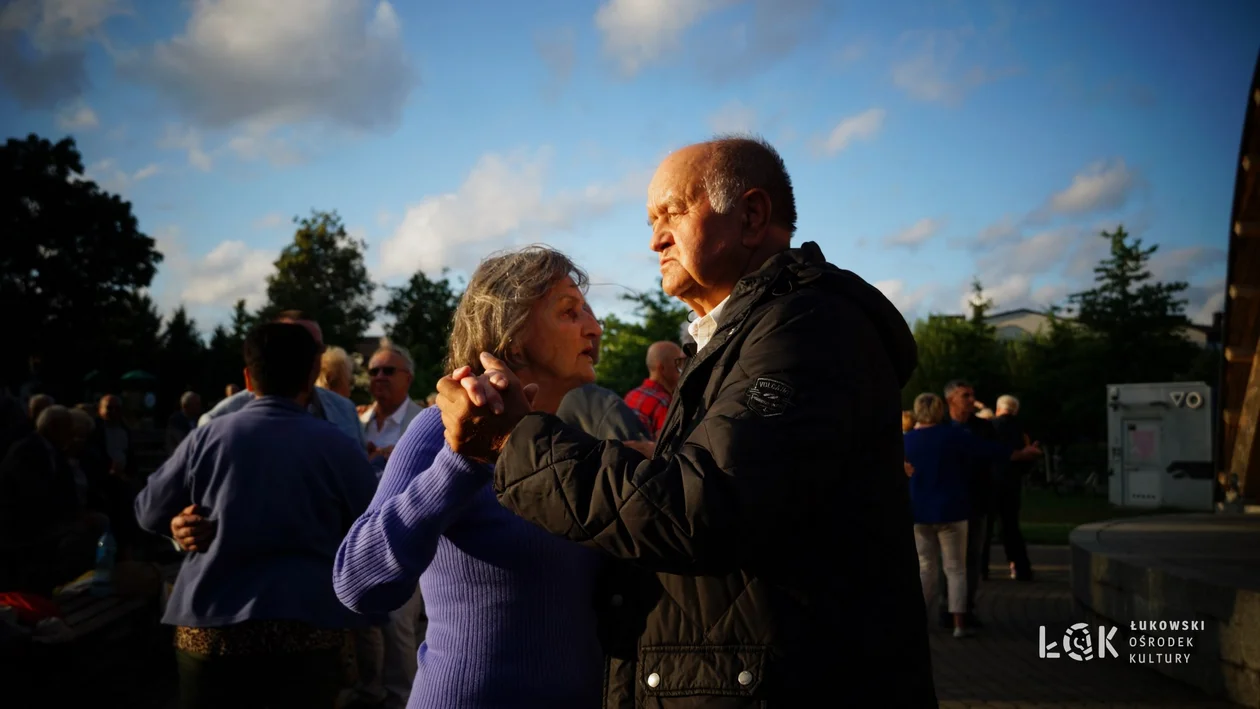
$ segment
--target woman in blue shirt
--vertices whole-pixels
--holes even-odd
[[[967,588],[965,555],[970,505],[967,472],[969,459],[985,459],[993,461],[1030,459],[1041,453],[1034,444],[1016,452],[1006,444],[987,441],[958,426],[941,425],[947,413],[942,398],[926,392],[916,398],[913,408],[916,427],[905,435],[905,455],[910,482],[915,536],[925,601],[930,609],[935,597],[939,563],[943,562],[951,614],[954,618],[954,636],[961,638],[971,634],[965,623]]]
[[[409,709],[466,709],[534,707],[590,707],[599,706],[604,658],[596,633],[593,584],[601,560],[597,553],[543,531],[502,508],[493,492],[491,469],[457,455],[446,446],[439,408],[431,406],[418,416],[396,446],[368,511],[354,524],[337,554],[333,584],[342,603],[363,613],[387,612],[407,601],[419,581],[428,616],[427,636],[418,653],[418,667],[408,705]],[[537,385],[534,408],[554,413],[567,392],[592,380],[600,327],[584,301],[586,277],[565,255],[547,248],[532,247],[488,258],[476,270],[455,312],[448,367],[455,379],[484,371],[479,354],[489,352],[509,363],[521,381]]]

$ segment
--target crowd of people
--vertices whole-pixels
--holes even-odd
[[[962,637],[977,627],[973,592],[986,567],[991,518],[999,517],[1015,577],[1032,578],[1018,528],[1018,468],[1039,453],[1018,428],[1016,399],[999,398],[993,422],[975,415],[974,389],[962,381],[916,399],[907,430],[899,430],[901,391],[917,363],[915,339],[898,311],[873,285],[829,263],[813,241],[793,246],[797,217],[791,181],[780,155],[764,140],[735,137],[687,146],[664,159],[647,190],[651,250],[659,255],[664,290],[696,313],[680,340],[650,345],[643,384],[624,395],[594,384],[603,330],[586,297],[586,272],[559,250],[537,245],[490,255],[478,265],[456,307],[443,376],[424,405],[411,399],[416,366],[407,350],[385,340],[366,364],[372,403],[357,408],[351,400],[355,364],[342,349],[325,345],[319,323],[294,310],[253,328],[243,344],[245,386],[204,412],[191,392],[167,424],[169,456],[156,472],[120,491],[103,509],[179,546],[185,555],[162,619],[174,629],[181,707],[409,707],[419,709],[514,707],[703,707],[810,706],[837,690],[885,707],[936,707],[926,615],[944,574],[944,622]],[[68,560],[39,579],[45,585],[83,567],[103,521],[72,482],[101,475],[127,479],[126,441],[109,424],[113,404],[103,401],[96,422],[52,405],[30,415],[36,429],[9,448],[0,482],[0,525],[41,542],[4,558],[10,572],[48,557]],[[86,461],[91,449],[95,474],[61,473],[63,461]],[[349,638],[356,681],[347,689],[342,664]],[[62,513],[31,515],[30,504],[56,499]]]

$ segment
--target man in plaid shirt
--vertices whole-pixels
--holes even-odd
[[[685,357],[681,347],[675,343],[667,341],[657,341],[649,347],[646,361],[649,375],[640,386],[627,393],[625,397],[626,404],[636,412],[654,438],[658,435],[665,422],[668,409],[672,396],[678,382]]]

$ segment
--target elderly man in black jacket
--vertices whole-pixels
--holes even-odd
[[[780,156],[762,140],[727,138],[683,148],[663,161],[649,187],[648,212],[665,291],[695,309],[690,355],[655,447],[595,439],[547,414],[530,413],[527,394],[507,368],[457,382],[447,377],[438,386],[449,445],[467,457],[496,462],[495,487],[502,505],[550,532],[601,550],[616,559],[597,599],[609,664],[605,684],[605,707],[786,707],[843,704],[915,708],[936,706],[904,465],[899,392],[916,365],[916,345],[903,318],[887,299],[858,276],[829,264],[815,243],[790,248],[797,218],[790,180]]]

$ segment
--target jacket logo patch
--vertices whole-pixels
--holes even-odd
[[[791,399],[795,390],[787,384],[768,378],[758,378],[747,391],[747,405],[750,410],[763,417],[769,417],[781,415],[791,404]]]

